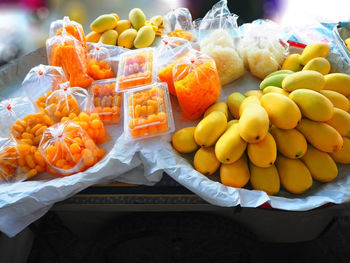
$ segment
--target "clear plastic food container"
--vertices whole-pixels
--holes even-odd
[[[156,83],[154,84],[141,87],[130,90],[124,93],[124,131],[127,137],[135,139],[142,139],[166,134],[174,131],[174,122],[168,90],[166,83]]]
[[[145,49],[140,49],[123,53],[121,56],[119,64],[117,82],[117,87],[118,91],[124,91],[138,86],[147,85],[152,83],[156,81],[155,53],[153,48],[143,48]]]
[[[350,38],[350,22],[339,22],[333,29],[333,37],[343,57],[348,64],[350,64],[350,52],[346,45],[345,40],[348,38]]]
[[[89,92],[91,100],[88,108],[90,113],[96,112],[104,123],[105,125],[112,124],[118,124],[120,120],[121,112],[121,106],[122,100],[121,93],[117,92],[115,86],[116,80],[116,78],[108,79],[104,80],[94,81],[89,89]]]

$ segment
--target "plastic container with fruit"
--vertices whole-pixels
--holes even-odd
[[[343,56],[343,57],[348,64],[350,64],[350,23],[348,22],[339,22],[333,29],[333,37],[338,48]]]
[[[156,136],[163,135],[173,132],[175,127],[167,85],[166,83],[156,83],[151,85],[145,86],[130,90],[124,93],[124,132],[128,138],[137,139],[143,139]]]
[[[140,49],[123,53],[121,56],[119,64],[117,81],[117,90],[122,92],[133,88],[139,86],[153,84],[156,80],[157,76],[155,62],[155,53],[153,48],[143,48],[145,49]]]
[[[89,113],[97,113],[101,119],[106,125],[111,124],[118,124],[120,120],[121,112],[121,106],[122,100],[121,93],[118,93],[115,88],[116,78],[102,80],[93,82],[89,89],[90,101],[88,108]]]

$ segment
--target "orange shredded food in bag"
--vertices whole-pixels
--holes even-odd
[[[83,29],[79,27],[72,25],[68,25],[64,27],[64,28],[67,34],[71,35],[72,36],[79,41],[84,48],[85,49],[87,50],[87,48],[85,36]],[[57,35],[62,35],[63,29],[62,27],[61,29],[57,30],[56,36]]]
[[[66,75],[70,82],[70,87],[79,87],[86,88],[92,83],[93,79],[87,74],[86,51],[82,46],[78,44],[72,39],[64,39],[63,43],[55,43],[51,48],[50,61],[50,65],[62,67]]]
[[[173,79],[180,79],[174,82],[177,97],[182,110],[182,120],[197,120],[205,111],[205,110],[217,100],[220,94],[221,88],[219,77],[216,68],[215,63],[211,61],[207,61],[189,70],[186,70],[192,65],[184,65],[185,71],[177,71]]]

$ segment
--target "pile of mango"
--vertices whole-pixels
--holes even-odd
[[[273,73],[261,82],[260,90],[251,90],[243,94],[235,92],[228,97],[227,102],[218,102],[208,108],[203,118],[196,127],[187,127],[176,132],[172,139],[173,146],[179,153],[188,153],[195,152],[193,163],[195,169],[206,176],[213,175],[218,169],[221,183],[228,186],[237,187],[244,187],[249,181],[253,189],[264,191],[271,196],[278,193],[281,185],[289,192],[295,194],[302,194],[312,186],[314,180],[321,182],[330,182],[337,177],[338,171],[336,163],[350,164],[350,103],[348,97],[350,93],[350,75],[339,73],[328,74],[330,70],[330,65],[326,58],[329,52],[329,45],[322,43],[317,43],[306,46],[301,55],[290,55],[283,65],[283,69]],[[229,121],[228,110],[235,119]]]
[[[126,48],[144,48],[152,45],[156,36],[162,36],[162,28],[164,28],[162,16],[154,16],[148,22],[144,13],[140,8],[134,8],[129,13],[129,20],[120,20],[118,15],[114,13],[110,14],[105,14],[98,17],[90,24],[91,31],[86,37],[86,41],[95,43],[99,42],[110,45],[117,45]]]

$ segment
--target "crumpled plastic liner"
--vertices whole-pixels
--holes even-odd
[[[14,236],[30,224],[46,213],[54,203],[61,201],[90,186],[97,183],[106,183],[117,180],[123,182],[152,185],[160,180],[164,171],[175,180],[211,204],[228,207],[239,205],[243,207],[257,207],[267,201],[273,208],[294,211],[306,211],[320,206],[327,203],[343,203],[350,200],[350,165],[339,165],[339,174],[337,179],[330,183],[322,184],[314,181],[313,187],[303,195],[293,195],[281,189],[278,196],[268,196],[265,192],[254,190],[233,188],[225,186],[218,182],[202,175],[193,169],[190,159],[185,159],[173,149],[170,142],[172,135],[141,141],[130,141],[123,136],[118,137],[122,132],[122,126],[108,126],[107,130],[113,138],[118,138],[113,145],[114,139],[102,147],[108,151],[106,157],[93,167],[84,172],[61,178],[55,178],[45,174],[41,175],[34,180],[5,185],[0,185],[0,230],[10,236]],[[18,81],[22,79],[30,68],[45,61],[44,57],[38,59],[37,57],[45,53],[39,50],[20,59],[22,63],[14,63],[7,69],[0,71],[0,97],[10,97],[22,95],[18,88]],[[226,101],[227,96],[234,91],[242,92],[259,87],[260,81],[249,74],[245,74],[245,76],[222,88],[219,101]],[[195,122],[180,122],[181,109],[175,98],[171,97],[176,129],[195,125]],[[333,69],[350,73],[350,66],[340,60],[340,56],[331,54],[329,58]],[[10,92],[8,87],[17,88]]]

